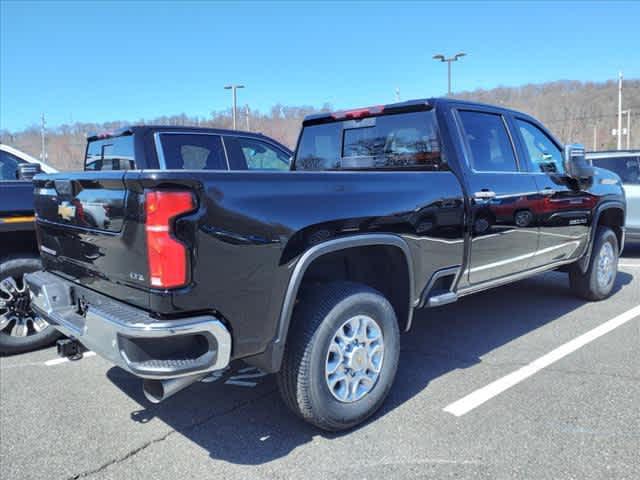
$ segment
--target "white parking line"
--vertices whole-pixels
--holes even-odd
[[[633,308],[568,342],[521,368],[479,389],[447,406],[443,410],[458,417],[467,413],[539,371],[620,326],[640,315],[640,305]]]
[[[50,360],[44,362],[44,365],[48,366],[52,366],[60,364],[67,362],[69,362],[69,358],[58,358]],[[92,351],[88,351],[83,353],[83,357],[82,358],[95,356],[97,354],[96,353]]]
[[[618,265],[621,267],[628,268],[640,268],[640,263],[624,263],[620,262]]]

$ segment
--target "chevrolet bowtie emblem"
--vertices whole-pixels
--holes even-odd
[[[64,219],[68,221],[75,217],[76,207],[72,205],[67,201],[63,201],[58,207],[58,215]]]

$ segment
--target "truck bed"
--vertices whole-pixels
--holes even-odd
[[[433,272],[461,261],[464,252],[463,237],[464,204],[460,185],[452,172],[282,172],[146,171],[68,173],[37,177],[35,199],[42,254],[46,270],[118,300],[146,310],[161,318],[175,318],[196,312],[214,312],[229,321],[234,339],[234,359],[261,353],[275,336],[286,288],[300,255],[312,245],[343,236],[358,234],[389,233],[403,238],[411,250],[416,281],[411,295],[416,302]],[[145,233],[144,192],[186,190],[195,193],[197,208],[174,221],[175,234],[188,248],[190,271],[188,285],[173,291],[153,288],[149,282]],[[440,192],[451,192],[445,199]]]

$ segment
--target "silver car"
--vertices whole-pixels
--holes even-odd
[[[626,196],[627,203],[626,224],[627,231],[626,236],[627,241],[640,243],[640,150],[617,151],[593,152],[587,154],[587,158],[592,161],[594,166],[610,170],[619,175],[622,181]]]

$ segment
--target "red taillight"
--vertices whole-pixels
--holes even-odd
[[[191,211],[195,206],[193,197],[190,192],[179,191],[152,191],[146,193],[145,200],[147,245],[149,272],[151,286],[159,288],[176,288],[186,284],[188,271],[187,265],[188,259],[188,253],[185,246],[171,236],[171,220],[178,215]]]

